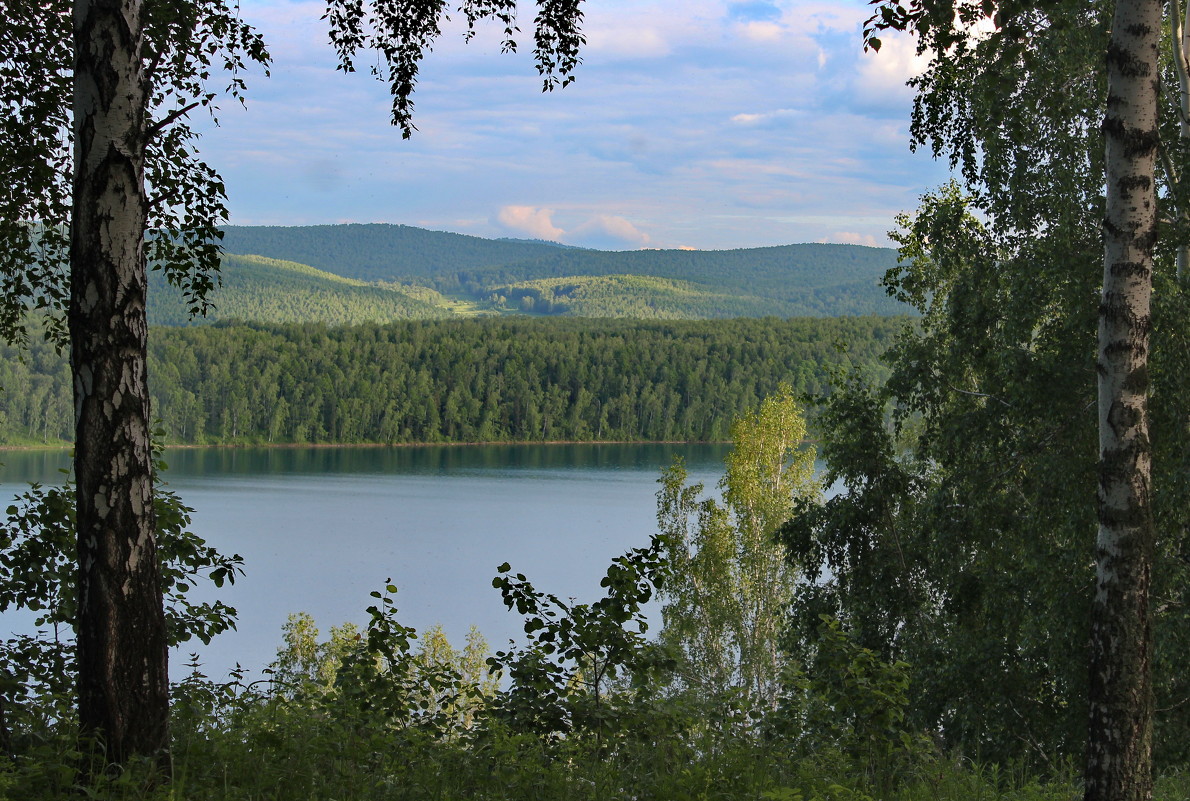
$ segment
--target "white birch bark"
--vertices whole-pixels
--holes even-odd
[[[1154,164],[1158,143],[1158,52],[1162,30],[1162,4],[1156,0],[1117,0],[1108,55],[1108,102],[1104,128],[1106,143],[1106,199],[1104,280],[1099,317],[1098,390],[1100,444],[1096,589],[1092,612],[1089,738],[1085,801],[1147,801],[1151,796],[1152,691],[1150,678],[1151,644],[1148,602],[1153,545],[1150,499],[1151,454],[1147,411],[1150,308],[1157,210]]]
[[[144,181],[148,84],[142,65],[142,0],[76,0],[74,7],[75,50],[73,118],[75,141],[75,167],[71,229],[69,326],[76,415],[75,458],[79,570],[78,649],[79,720],[84,735],[99,736],[108,762],[121,763],[134,756],[152,757],[168,767],[168,695],[166,639],[153,519],[145,315],[146,267],[143,249],[147,210]]]
[[[1169,17],[1174,70],[1178,78],[1177,110],[1179,115],[1179,143],[1184,147],[1190,146],[1190,61],[1186,60],[1190,52],[1190,1],[1183,13],[1178,0],[1169,0]],[[1179,283],[1186,281],[1190,270],[1190,244],[1179,246],[1176,253],[1176,277]],[[1183,205],[1174,207],[1174,212],[1183,224],[1190,222],[1190,210]],[[1180,183],[1182,177],[1171,170],[1170,181],[1176,185]]]

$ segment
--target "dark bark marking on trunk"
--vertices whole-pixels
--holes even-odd
[[[1099,347],[1098,362],[1100,441],[1096,593],[1091,615],[1089,733],[1085,782],[1085,801],[1148,801],[1152,791],[1151,767],[1152,707],[1149,600],[1153,538],[1150,492],[1151,451],[1147,420],[1148,359],[1153,251],[1157,235],[1154,159],[1157,146],[1157,55],[1163,10],[1158,0],[1117,0],[1108,55],[1108,104],[1104,122],[1107,206],[1104,227],[1104,281],[1099,313]]]
[[[103,741],[107,761],[120,764],[135,756],[151,757],[168,769],[168,689],[166,639],[154,535],[146,373],[145,266],[143,243],[147,207],[144,192],[147,85],[141,63],[141,0],[75,0],[75,174],[71,244],[70,310],[71,358],[75,393],[79,611],[78,615],[79,713],[82,731]]]

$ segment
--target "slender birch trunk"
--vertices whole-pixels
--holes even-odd
[[[1157,0],[1117,0],[1108,55],[1108,99],[1104,130],[1106,141],[1106,200],[1104,281],[1099,318],[1098,389],[1100,444],[1096,589],[1092,613],[1089,735],[1085,801],[1147,801],[1151,796],[1152,691],[1149,593],[1153,547],[1153,527],[1150,506],[1151,451],[1147,410],[1150,303],[1157,215],[1154,163],[1158,142],[1158,51],[1162,29],[1162,4]]]
[[[75,459],[79,572],[78,645],[79,716],[83,733],[100,736],[110,763],[121,763],[133,756],[148,756],[168,764],[168,694],[166,638],[154,532],[146,372],[146,267],[143,247],[147,208],[144,188],[147,84],[142,65],[142,0],[76,0],[74,5],[75,65],[74,107],[75,167],[71,236],[69,324],[76,421]]]
[[[1190,62],[1186,59],[1190,51],[1190,1],[1183,16],[1178,0],[1169,0],[1169,18],[1174,69],[1178,79],[1179,142],[1184,147],[1190,144]],[[1175,260],[1176,277],[1180,284],[1190,280],[1190,244],[1183,244],[1177,248]],[[1180,205],[1172,209],[1182,223],[1190,222],[1190,208]],[[1170,180],[1176,185],[1180,183],[1182,177],[1174,169],[1170,159]]]

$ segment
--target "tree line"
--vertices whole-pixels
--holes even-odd
[[[594,440],[724,440],[733,417],[787,383],[803,394],[823,391],[833,368],[858,368],[879,375],[878,357],[906,321],[872,316],[868,318],[644,322],[620,320],[502,318],[402,322],[339,327],[311,324],[221,324],[214,326],[154,329],[148,350],[152,409],[169,444],[281,443],[363,443]],[[23,359],[6,347],[0,369],[0,442],[47,443],[68,440],[73,422],[68,368],[47,344],[33,344]]]

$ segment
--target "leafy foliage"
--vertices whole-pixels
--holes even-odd
[[[424,689],[405,687],[398,675],[383,696],[404,709],[396,715],[428,725],[395,725],[333,689],[295,696],[276,683],[246,683],[240,674],[216,683],[195,672],[177,687],[175,714],[177,778],[171,790],[174,798],[348,799],[501,798],[569,799],[698,798],[713,801],[776,799],[807,801],[953,801],[988,798],[1009,801],[1058,801],[1071,796],[1070,774],[1044,782],[1024,774],[939,758],[906,734],[900,712],[906,699],[904,665],[887,665],[829,624],[824,624],[819,671],[787,696],[784,717],[771,720],[775,727],[813,716],[813,740],[799,721],[794,738],[788,730],[760,736],[703,726],[704,708],[687,708],[681,696],[667,699],[619,684],[604,698],[603,738],[593,737],[590,729],[571,729],[568,736],[545,737],[511,728],[504,693],[470,723],[440,718],[432,726],[421,711]],[[406,648],[411,632],[395,621],[374,627],[378,645],[408,662],[418,659]],[[1158,801],[1172,801],[1185,783],[1173,774],[1157,794]],[[574,710],[591,687],[573,683],[563,687]],[[535,631],[562,630],[562,614]],[[610,618],[601,633],[617,641],[616,625]],[[655,677],[657,664],[645,660],[644,670]],[[23,789],[35,784],[18,774]]]
[[[361,51],[375,51],[378,62],[370,69],[374,77],[389,85],[392,97],[392,121],[408,139],[412,133],[413,93],[422,59],[441,33],[441,26],[449,19],[447,4],[441,0],[371,0],[366,4],[361,0],[330,0],[323,18],[329,22],[331,41],[340,59],[339,69],[345,72],[355,72],[354,58]],[[538,71],[544,81],[544,92],[574,81],[573,72],[579,62],[578,49],[584,41],[580,31],[582,16],[578,0],[538,0],[534,31],[534,53]],[[464,0],[459,9],[467,21],[467,39],[471,38],[479,21],[491,18],[503,26],[502,52],[517,50],[515,16],[517,8],[516,0]]]
[[[784,531],[785,542],[813,580],[799,590],[790,645],[795,649],[817,628],[820,614],[836,615],[864,647],[910,664],[914,692],[907,712],[915,725],[938,732],[948,746],[1001,761],[1028,759],[1049,767],[1082,753],[1085,734],[1086,656],[1094,561],[1096,428],[1094,383],[1095,321],[1098,306],[1094,243],[1057,253],[1055,241],[1040,241],[1019,252],[1008,251],[971,211],[969,198],[952,186],[926,199],[917,215],[902,219],[901,241],[906,264],[888,276],[890,288],[918,306],[923,315],[918,329],[906,329],[887,357],[893,373],[881,387],[842,381],[820,416],[828,481],[841,481],[848,491],[815,508],[802,508]],[[1166,415],[1186,413],[1185,377],[1153,370],[1154,423],[1168,440],[1154,458],[1155,499],[1163,530],[1157,563],[1154,632],[1159,654],[1186,641],[1185,600],[1187,474],[1184,468],[1185,427]],[[1163,657],[1157,659],[1157,755],[1164,765],[1181,761],[1188,741],[1182,718],[1172,711],[1188,696],[1182,673]],[[1154,364],[1180,364],[1187,347],[1185,301],[1175,290],[1158,300],[1153,340]]]
[[[969,198],[951,186],[925,200],[917,218],[902,220],[902,255],[915,264],[890,277],[893,291],[910,293],[930,319],[895,352],[893,379],[876,400],[893,404],[895,434],[921,423],[903,470],[914,479],[918,495],[875,499],[890,514],[873,540],[896,540],[902,569],[900,600],[907,600],[902,644],[936,642],[905,657],[920,667],[931,659],[948,666],[923,682],[931,705],[926,717],[971,748],[985,736],[1007,754],[1012,736],[1035,759],[1082,751],[1086,699],[1093,709],[1086,797],[1100,797],[1099,779],[1117,768],[1136,770],[1133,793],[1146,794],[1150,739],[1159,762],[1187,753],[1187,733],[1171,710],[1188,700],[1179,672],[1156,659],[1157,735],[1150,737],[1149,655],[1169,642],[1184,642],[1185,618],[1170,611],[1184,604],[1185,506],[1148,513],[1148,503],[1186,497],[1187,480],[1179,458],[1155,454],[1148,473],[1150,444],[1168,439],[1185,445],[1186,382],[1141,366],[1124,378],[1120,356],[1170,363],[1185,353],[1186,227],[1187,82],[1180,4],[1169,4],[1169,51],[1160,54],[1160,76],[1151,73],[1160,47],[1159,4],[1144,4],[1145,22],[1125,25],[1113,12],[1139,13],[1132,3],[954,3],[947,0],[879,1],[864,37],[889,29],[913,31],[930,65],[918,79],[911,137],[960,168]],[[817,541],[842,544],[846,513],[819,520]],[[1131,462],[1117,455],[1123,418],[1150,426],[1129,445]],[[1136,490],[1120,513],[1107,503],[1125,473]],[[1156,288],[1152,314],[1173,327],[1149,334],[1149,288]],[[1144,33],[1144,57],[1129,52],[1123,34]],[[847,553],[872,562],[890,550],[887,544]],[[1156,114],[1160,123],[1119,118],[1121,108]],[[1150,75],[1129,93],[1117,77]],[[1157,213],[1159,220],[1121,217],[1124,209]],[[980,727],[957,719],[981,707]],[[1159,518],[1157,554],[1152,558],[1152,523]],[[816,537],[802,530],[798,540],[809,549]],[[1154,192],[1150,198],[1127,199],[1132,190]],[[1141,233],[1121,257],[1128,233]],[[840,460],[872,461],[853,452]],[[1180,422],[1162,415],[1180,408]],[[834,598],[852,607],[854,594]],[[1135,742],[1119,731],[1142,732]],[[995,687],[996,701],[980,700]]]
[[[27,307],[62,310],[65,296],[65,255],[69,247],[68,228],[71,176],[71,151],[65,135],[70,129],[69,111],[72,82],[70,67],[73,58],[70,4],[62,0],[50,3],[23,3],[6,10],[6,23],[0,26],[0,134],[6,145],[0,162],[0,339],[17,342],[25,337],[24,323]],[[59,342],[65,335],[60,316],[47,332]],[[42,287],[57,288],[47,295]]]
[[[77,605],[75,552],[77,540],[74,523],[74,486],[68,482],[61,486],[46,488],[35,484],[8,506],[0,537],[0,612],[19,609],[34,614],[35,635],[17,635],[0,644],[0,705],[9,726],[21,736],[72,719],[75,668],[74,631]],[[220,601],[195,601],[188,595],[197,582],[206,580],[218,587],[242,574],[242,558],[220,554],[187,529],[193,510],[183,504],[179,497],[159,483],[154,498],[161,583],[169,645],[177,645],[196,638],[207,644],[214,636],[235,626],[236,610]]]
[[[506,562],[493,582],[508,608],[526,616],[524,630],[529,642],[523,647],[497,652],[489,661],[493,671],[508,675],[512,686],[497,697],[493,714],[513,730],[547,738],[593,735],[600,749],[609,735],[623,732],[625,721],[608,697],[616,679],[629,677],[638,682],[648,682],[649,674],[667,660],[644,636],[649,628],[642,609],[651,599],[666,567],[662,537],[655,536],[648,547],[635,549],[613,561],[601,583],[607,594],[592,604],[567,603],[556,596],[536,590],[523,573],[514,575]]]
[[[66,340],[63,321],[68,295],[68,262],[73,136],[70,118],[74,38],[70,2],[23,3],[0,24],[0,131],[8,145],[0,156],[0,241],[0,337],[9,342],[25,341],[29,307],[44,312],[44,333],[60,345]],[[145,255],[184,296],[188,311],[201,314],[218,275],[220,227],[227,219],[225,186],[214,171],[200,157],[195,147],[197,135],[187,118],[198,107],[215,115],[220,91],[209,86],[219,73],[228,81],[222,92],[242,101],[247,67],[253,64],[267,68],[270,58],[259,35],[240,18],[237,7],[221,0],[204,0],[195,3],[147,2],[145,10],[144,75],[150,89],[146,134],[146,184],[150,199]]]
[[[23,609],[38,613],[35,626],[69,630],[74,624],[76,604],[74,551],[76,544],[74,521],[74,486],[68,482],[61,486],[48,488],[34,485],[7,507],[0,553],[0,610]],[[237,575],[242,574],[242,559],[237,555],[223,556],[188,530],[192,509],[184,505],[178,496],[159,483],[154,501],[161,566],[162,591],[165,598],[169,645],[176,645],[196,638],[207,644],[215,635],[234,626],[235,610],[219,601],[195,603],[186,597],[196,580],[207,579],[217,587],[234,582]]]
[[[803,446],[807,425],[788,385],[736,420],[732,427],[733,448],[726,460],[727,470],[719,486],[723,499],[700,499],[702,485],[686,486],[686,473],[680,461],[663,473],[658,498],[658,521],[672,575],[662,591],[664,627],[660,639],[682,655],[678,670],[682,682],[702,696],[722,700],[737,692],[743,709],[768,710],[776,703],[785,661],[778,647],[786,608],[799,572],[774,536],[796,502],[815,503],[819,492],[813,474],[815,448]]]
[[[910,690],[909,665],[902,662],[887,662],[871,650],[859,646],[836,620],[824,615],[812,643],[812,658],[806,669],[790,666],[782,678],[784,687],[776,713],[765,723],[779,737],[793,735],[799,746],[812,753],[834,749],[853,758],[858,771],[882,794],[892,794],[903,777],[896,775],[929,757],[931,745],[911,727],[906,716]]]

